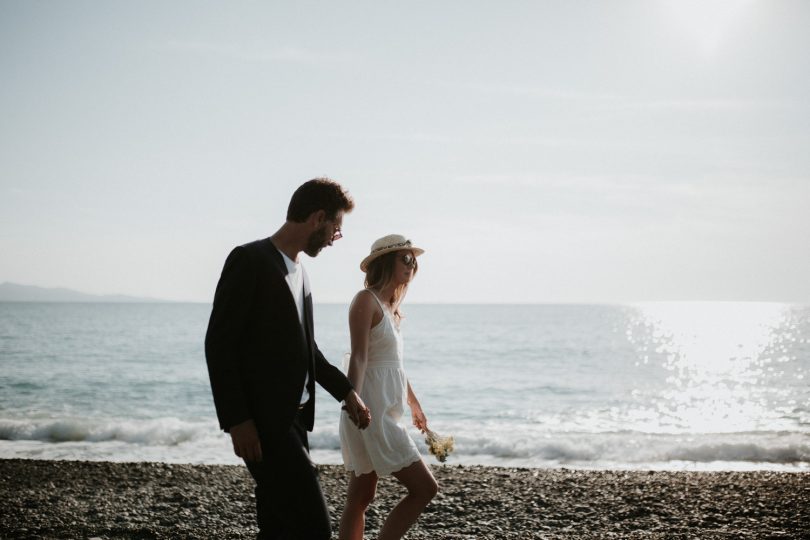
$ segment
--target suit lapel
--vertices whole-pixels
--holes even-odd
[[[274,266],[282,276],[286,277],[288,273],[287,266],[280,251],[273,243],[269,237],[265,241],[267,251]]]
[[[310,346],[314,343],[313,334],[314,327],[313,304],[308,275],[305,269],[302,266],[303,274],[304,306],[304,324],[307,337],[310,342]]]
[[[296,321],[297,325],[301,330],[301,335],[304,340],[304,345],[309,339],[307,333],[298,320],[298,309],[295,300],[287,282],[286,277],[288,273],[287,265],[281,252],[272,242],[269,238],[266,239],[267,249],[273,266],[279,273],[281,277],[283,285],[283,289],[287,292],[282,294],[288,299],[288,316]],[[305,315],[304,320],[306,327],[308,318],[307,314],[306,303],[308,284],[306,280],[306,275],[304,272]]]

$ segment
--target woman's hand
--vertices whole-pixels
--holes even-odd
[[[414,402],[416,403],[411,404],[411,409],[413,424],[416,428],[423,432],[427,429],[427,419],[418,402]]]
[[[352,422],[361,430],[367,428],[371,420],[371,416],[370,411],[359,396],[354,390],[351,390],[345,400],[345,404],[341,409],[346,410]]]

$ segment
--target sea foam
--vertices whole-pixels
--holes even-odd
[[[0,419],[0,440],[14,441],[28,440],[57,443],[66,442],[94,442],[119,441],[134,444],[169,446],[205,437],[215,426],[212,421],[196,422],[186,421],[171,417],[139,420],[133,419],[97,419],[75,418],[17,420],[18,419]]]

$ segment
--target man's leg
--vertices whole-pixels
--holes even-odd
[[[273,501],[273,494],[269,487],[273,482],[271,471],[267,471],[267,461],[256,463],[245,461],[248,469],[256,483],[255,492],[255,496],[257,520],[259,531],[257,538],[261,540],[280,540],[284,538],[283,533],[283,522],[276,514],[276,510]],[[264,454],[265,461],[269,458],[269,454]]]
[[[331,533],[330,521],[326,503],[321,490],[314,464],[310,460],[306,430],[297,418],[284,441],[262,441],[263,462],[257,463],[246,463],[256,482],[257,516],[261,539],[308,540],[329,540]]]

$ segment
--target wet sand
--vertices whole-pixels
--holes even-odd
[[[524,469],[450,465],[433,467],[441,491],[406,538],[419,539],[650,538],[810,538],[810,473],[748,472],[657,472],[581,471],[561,469]],[[52,461],[0,459],[0,538],[253,538],[256,533],[252,480],[243,466],[230,466]],[[346,476],[341,466],[320,466],[322,483],[332,516],[334,536],[346,489]],[[403,494],[402,488],[389,477],[380,481],[378,496],[367,517],[367,538],[373,538],[387,512]]]

